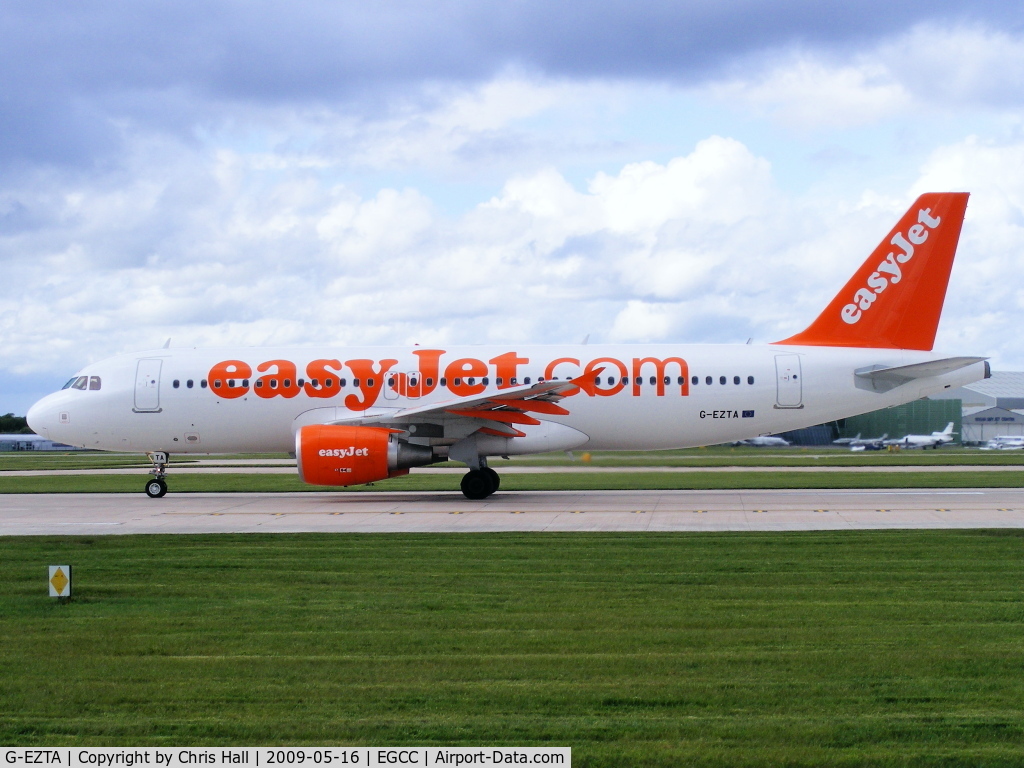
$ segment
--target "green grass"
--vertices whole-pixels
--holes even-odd
[[[1024,471],[986,472],[902,472],[898,473],[840,472],[818,473],[777,471],[712,473],[693,471],[643,473],[626,471],[605,473],[582,473],[502,474],[501,490],[643,490],[904,488],[971,488],[1024,487]],[[248,474],[227,472],[214,474],[176,474],[172,472],[168,478],[169,489],[174,493],[281,492],[334,491],[341,492],[384,491],[458,491],[461,476],[457,474],[416,474],[363,486],[340,488],[306,485],[294,474]],[[0,493],[140,493],[147,478],[143,475],[70,475],[66,476],[0,476]]]
[[[0,539],[0,743],[7,745],[196,745],[337,744],[568,745],[576,766],[979,766],[1020,766],[1024,756],[1024,531],[1009,530],[684,534],[242,535]],[[77,597],[67,606],[45,597],[46,564],[72,563]]]

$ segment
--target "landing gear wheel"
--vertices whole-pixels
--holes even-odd
[[[145,491],[150,498],[162,498],[167,492],[167,484],[161,479],[153,479],[146,482]]]
[[[481,500],[492,494],[496,489],[495,485],[488,473],[484,470],[470,470],[463,478],[461,482],[461,490],[468,499],[475,500]]]
[[[495,492],[500,488],[500,476],[496,471],[489,467],[483,467],[480,471],[487,474],[491,480],[492,486],[491,494]]]

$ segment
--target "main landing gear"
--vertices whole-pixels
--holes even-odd
[[[151,498],[162,498],[167,492],[166,474],[166,469],[168,461],[168,455],[164,452],[151,452],[146,454],[155,467],[149,472],[154,477],[146,482],[145,489],[146,494]]]
[[[484,466],[479,469],[470,470],[463,478],[461,482],[461,490],[468,499],[475,500],[484,499],[498,490],[500,486],[500,478],[497,472],[489,467]]]

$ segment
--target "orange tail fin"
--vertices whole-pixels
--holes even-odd
[[[969,193],[928,193],[919,197],[897,224],[817,319],[805,330],[776,344],[932,350],[967,203]]]

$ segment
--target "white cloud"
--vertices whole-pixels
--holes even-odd
[[[903,85],[896,81],[889,69],[881,63],[869,62],[831,66],[806,53],[802,53],[754,78],[740,78],[712,86],[711,93],[724,102],[745,104],[758,112],[765,113],[781,124],[802,129],[816,129],[867,125],[909,109],[912,103],[911,96]]]
[[[701,90],[722,102],[763,115],[784,126],[809,131],[856,128],[916,115],[925,120],[944,114],[948,117],[967,106],[979,106],[1020,114],[1020,93],[1024,83],[1024,36],[977,25],[940,26],[927,22],[883,39],[869,49],[853,48],[844,56],[834,51],[799,49],[782,55],[772,51],[765,67],[748,67],[738,75],[702,86]]]

